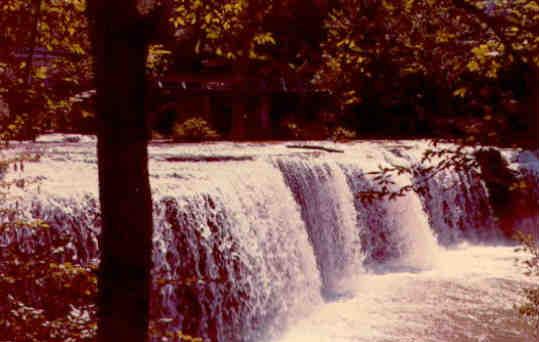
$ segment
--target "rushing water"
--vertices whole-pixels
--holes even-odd
[[[342,154],[290,149],[284,144],[227,144],[150,145],[150,168],[154,205],[154,273],[156,278],[173,280],[155,288],[152,304],[153,315],[167,319],[171,328],[218,342],[240,341],[525,341],[531,337],[524,330],[512,305],[520,300],[520,288],[527,281],[513,262],[515,254],[498,229],[486,186],[469,172],[444,172],[429,180],[425,193],[410,192],[392,201],[364,201],[356,195],[371,188],[374,181],[368,172],[392,164],[408,165],[418,161],[428,142],[363,142],[344,144],[325,144],[344,150]],[[52,234],[69,234],[76,237],[69,249],[70,258],[83,262],[98,257],[97,237],[99,228],[95,142],[91,137],[75,143],[63,143],[64,136],[44,136],[39,143],[18,145],[15,150],[38,151],[42,153],[41,161],[25,163],[24,170],[11,171],[5,176],[8,180],[19,176],[40,178],[40,183],[10,190],[14,200],[6,204],[23,210],[28,216],[41,218],[53,224]],[[535,153],[504,150],[504,156],[514,168],[532,179],[539,180],[539,161]],[[0,235],[0,243],[19,243],[31,250],[36,243],[47,244],[32,238],[32,232],[22,230],[13,235]],[[396,188],[417,182],[413,177],[403,175],[391,178]],[[522,218],[522,225],[539,229],[535,216]],[[174,279],[201,279],[190,287]]]
[[[523,332],[523,326],[511,304],[519,302],[519,284],[522,279],[515,271],[513,263],[515,253],[511,247],[487,247],[461,246],[455,249],[441,251],[436,266],[418,273],[405,272],[369,273],[358,276],[354,281],[354,295],[348,299],[324,304],[314,309],[312,314],[296,323],[278,342],[395,341],[490,341],[509,342],[532,341],[532,337]]]

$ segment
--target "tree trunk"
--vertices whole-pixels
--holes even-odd
[[[247,130],[247,116],[248,118],[247,109],[246,98],[238,95],[233,97],[232,112],[232,124],[230,133],[229,138],[233,140],[243,140],[246,138]]]
[[[18,117],[24,118],[24,122],[21,130],[17,132],[16,139],[21,140],[35,140],[36,134],[34,126],[35,118],[32,116],[36,114],[30,93],[32,81],[33,65],[34,56],[39,36],[39,23],[41,18],[42,6],[42,0],[33,0],[31,4],[32,26],[29,35],[29,39],[27,43],[28,48],[26,57],[24,61],[25,65],[23,74],[24,82],[22,89],[11,89],[8,97],[8,101],[11,111],[10,110],[9,122],[14,123]]]
[[[31,81],[32,76],[33,62],[33,58],[35,51],[37,43],[39,31],[39,23],[41,14],[42,0],[34,0],[32,5],[34,11],[33,16],[33,20],[32,29],[30,35],[29,50],[25,62],[26,63],[25,70],[25,79],[24,77],[25,86],[28,87]]]
[[[119,341],[140,342],[145,341],[148,330],[152,234],[152,204],[148,172],[147,140],[148,136],[145,113],[145,74],[146,44],[143,25],[134,0],[94,0],[89,2],[89,13],[95,62],[95,76],[97,93],[99,185],[102,222],[102,230],[100,243],[101,259],[99,278],[99,341]]]
[[[527,92],[526,97],[526,106],[528,130],[526,140],[522,145],[527,148],[531,149],[535,149],[539,148],[539,69],[531,67],[526,74],[526,88]]]
[[[258,131],[259,131],[258,138],[268,139],[272,137],[271,117],[271,113],[272,99],[271,95],[261,95],[259,101],[260,101],[258,109],[258,122],[259,120]]]

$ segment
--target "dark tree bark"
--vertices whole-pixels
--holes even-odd
[[[243,140],[246,138],[247,128],[247,106],[245,102],[245,97],[237,96],[233,98],[232,113],[232,125],[230,134],[229,138],[233,140]]]
[[[9,117],[9,122],[14,123],[19,115],[24,118],[24,123],[22,128],[14,138],[18,140],[35,140],[36,134],[34,127],[34,119],[33,114],[35,114],[34,106],[30,98],[28,91],[33,80],[33,73],[34,56],[38,41],[39,35],[39,23],[41,18],[42,8],[42,0],[32,0],[30,4],[31,8],[31,28],[29,32],[29,38],[27,44],[26,56],[24,60],[25,65],[24,70],[24,85],[22,89],[10,89],[7,99],[10,108]]]
[[[152,233],[152,204],[148,172],[147,142],[149,134],[146,126],[145,107],[145,65],[147,50],[147,43],[141,16],[137,12],[135,0],[91,0],[88,7],[95,62],[95,77],[97,93],[99,186],[102,221],[101,247],[101,261],[99,273],[99,341],[127,341],[132,342],[145,341],[148,332]]]
[[[33,63],[33,59],[37,43],[39,30],[39,23],[41,14],[42,6],[42,0],[35,0],[32,2],[33,12],[33,19],[32,28],[30,34],[29,50],[25,62],[26,63],[25,70],[25,77],[24,81],[27,88],[31,81],[32,75]]]

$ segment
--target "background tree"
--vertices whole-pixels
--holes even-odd
[[[330,13],[325,23],[327,34],[323,44],[323,63],[312,81],[319,87],[337,96],[343,110],[350,109],[360,114],[364,123],[373,122],[371,110],[392,112],[400,107],[399,114],[410,115],[416,121],[425,121],[425,116],[442,118],[459,113],[476,113],[476,122],[465,128],[470,143],[479,138],[485,143],[500,143],[497,134],[502,124],[507,127],[511,120],[524,122],[529,126],[520,128],[524,131],[519,144],[534,145],[537,134],[537,85],[539,7],[535,1],[498,2],[466,1],[426,1],[416,0],[391,2],[381,1],[342,0]],[[516,78],[525,82],[524,87],[514,84]],[[519,114],[511,116],[511,111]]]
[[[9,117],[0,118],[1,125],[7,128],[2,134],[17,138],[33,138],[38,131],[65,127],[73,104],[72,96],[90,87],[89,81],[91,77],[91,60],[87,54],[89,44],[86,18],[84,14],[85,1],[81,0],[60,1],[56,0],[36,0],[32,1],[6,0],[0,6],[0,25],[3,29],[0,33],[0,95],[9,106]]]
[[[220,1],[197,1],[177,0],[172,2],[169,20],[172,25],[172,35],[163,46],[172,53],[168,56],[171,63],[168,71],[182,75],[191,74],[196,81],[196,75],[209,78],[215,77],[215,81],[222,81],[232,88],[231,105],[232,118],[230,137],[234,139],[256,138],[267,133],[269,127],[248,127],[251,119],[245,95],[265,86],[268,91],[275,91],[276,86],[283,87],[284,80],[290,83],[289,87],[297,87],[296,80],[307,81],[313,65],[319,54],[318,46],[322,34],[321,23],[328,7],[326,1],[300,0],[274,1],[238,1],[234,0]],[[259,120],[263,126],[265,120]]]

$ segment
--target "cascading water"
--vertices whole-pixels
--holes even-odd
[[[423,269],[431,267],[436,258],[438,248],[435,237],[428,223],[428,219],[418,196],[415,192],[409,192],[402,196],[390,201],[367,201],[356,195],[355,204],[358,221],[367,228],[362,233],[363,248],[367,256],[366,263],[371,266],[376,265],[381,265],[407,269]],[[358,165],[344,164],[343,168],[347,175],[348,181],[354,193],[360,194],[376,187],[375,183],[365,175]],[[402,175],[393,179],[396,189],[410,184],[410,179]]]
[[[176,286],[174,281],[161,288],[162,302],[155,305],[163,311],[160,316],[171,317],[176,320],[177,327],[193,335],[220,341],[256,340],[266,333],[263,328],[266,322],[272,322],[271,329],[279,329],[287,316],[299,314],[299,308],[307,303],[317,304],[320,299],[320,282],[311,245],[297,205],[286,187],[282,176],[277,169],[266,163],[249,162],[233,165],[208,167],[208,178],[201,181],[180,184],[169,192],[177,194],[163,197],[156,206],[155,221],[155,273],[179,280],[193,278],[201,281],[193,286]]]
[[[502,313],[510,309],[487,300],[501,291],[508,296],[515,291],[515,280],[521,281],[506,265],[506,250],[496,247],[503,259],[490,250],[447,251],[439,245],[456,247],[458,243],[494,242],[501,238],[489,202],[488,191],[481,180],[467,173],[441,173],[427,182],[427,193],[411,192],[394,200],[367,202],[355,195],[373,188],[374,182],[368,172],[376,169],[376,164],[413,163],[424,148],[423,143],[370,143],[342,144],[343,154],[294,151],[281,144],[259,144],[241,145],[221,144],[150,146],[150,168],[154,203],[154,294],[152,298],[152,315],[163,320],[169,328],[213,341],[267,341],[282,337],[286,341],[388,341],[404,336],[414,340],[427,330],[433,335],[424,341],[466,341],[466,336],[455,331],[466,327],[466,317],[474,317],[474,302],[482,311],[494,306]],[[51,224],[49,237],[34,239],[30,230],[0,235],[1,245],[17,243],[31,250],[35,243],[45,244],[56,235],[69,234],[77,237],[69,255],[82,262],[98,257],[97,235],[99,228],[95,158],[95,142],[91,140],[73,144],[47,142],[19,147],[44,151],[41,162],[28,163],[22,176],[41,176],[39,186],[11,192],[19,201],[1,205],[17,206],[27,217],[40,218]],[[523,161],[513,152],[507,152],[506,157],[514,168],[538,180],[539,162],[533,153]],[[402,175],[391,179],[398,187],[421,181]],[[446,328],[432,328],[433,319],[453,323]],[[473,337],[479,336],[481,324],[469,326]],[[508,342],[516,335],[509,329],[504,336]],[[474,264],[482,259],[488,268]],[[457,293],[456,298],[446,296],[446,292]],[[485,336],[502,336],[488,331]],[[13,171],[5,177],[17,176]],[[510,319],[507,326],[516,326]],[[478,295],[485,300],[474,301]],[[500,284],[492,279],[504,279]]]
[[[476,243],[495,242],[502,238],[500,231],[496,229],[495,217],[490,207],[487,190],[479,178],[468,172],[462,171],[456,172],[444,171],[426,181],[426,192],[420,194],[430,219],[430,225],[437,234],[439,242],[443,245],[448,246],[464,240]],[[421,176],[416,181],[421,182]]]
[[[24,213],[24,217],[30,220],[42,220],[53,229],[45,228],[37,235],[35,229],[25,227],[9,230],[0,235],[0,247],[15,243],[23,252],[30,252],[39,247],[51,246],[53,240],[61,239],[67,236],[71,237],[71,243],[67,245],[62,255],[70,261],[86,263],[98,257],[98,244],[97,237],[99,232],[100,220],[98,206],[95,198],[90,196],[84,196],[76,198],[67,198],[39,195],[30,199],[24,198],[5,204],[2,208],[9,208],[11,212],[19,211]],[[1,218],[4,222],[11,220],[10,216]]]
[[[322,278],[324,296],[329,298],[339,295],[339,283],[347,277],[360,271],[362,260],[361,246],[359,238],[359,231],[353,204],[353,196],[342,171],[336,163],[299,159],[281,159],[277,161],[294,196],[301,207],[302,216],[307,228],[310,240],[314,248],[317,262]]]

